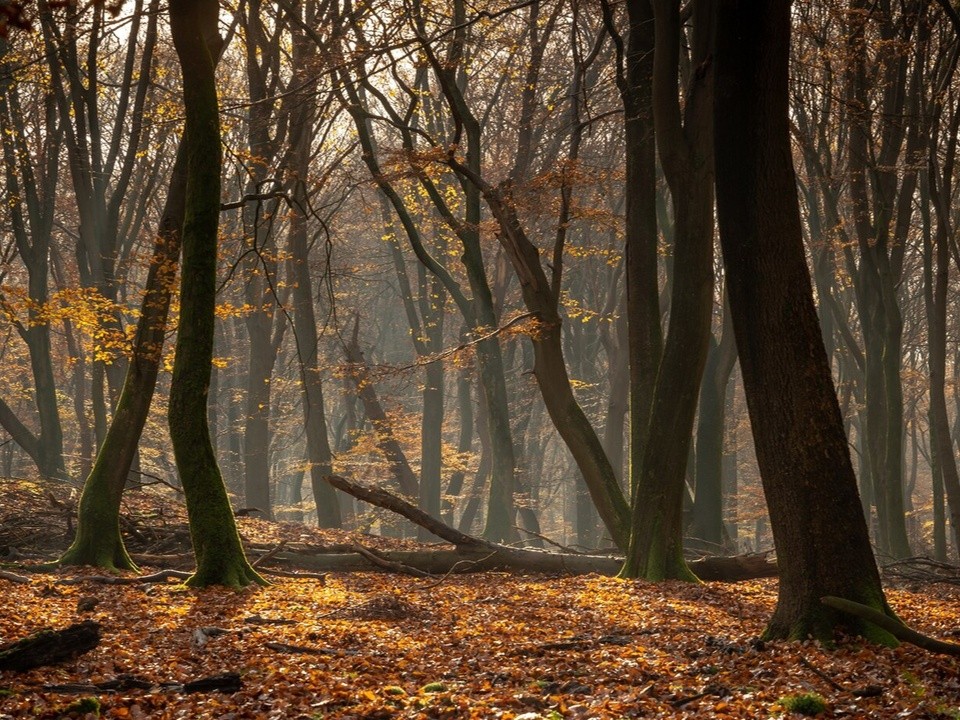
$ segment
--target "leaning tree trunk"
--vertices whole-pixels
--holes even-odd
[[[72,544],[59,561],[66,565],[91,565],[108,569],[136,569],[125,549],[120,530],[120,502],[152,401],[160,366],[171,296],[179,258],[186,186],[186,146],[181,142],[171,177],[166,200],[155,242],[131,359],[127,367],[126,377],[112,421],[98,452],[96,462],[85,483],[79,504],[77,534]]]
[[[171,0],[169,7],[171,32],[182,70],[186,121],[185,138],[188,159],[181,286],[181,310],[168,413],[170,432],[177,465],[184,490],[197,568],[187,584],[196,587],[218,584],[237,587],[264,582],[246,560],[210,438],[206,412],[213,351],[218,227],[220,208],[221,155],[219,113],[212,48],[219,46],[217,0]]]
[[[779,602],[764,635],[769,638],[814,638],[829,640],[837,626],[885,643],[896,643],[892,636],[871,623],[820,604],[823,596],[832,595],[859,602],[889,614],[870,544],[831,373],[820,332],[804,250],[789,132],[788,81],[790,2],[724,0],[720,4],[717,43],[715,131],[718,216],[729,299],[758,461],[772,526],[780,570]]]

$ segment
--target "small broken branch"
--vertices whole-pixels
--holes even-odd
[[[20,584],[28,584],[32,581],[24,576],[7,571],[0,570],[0,579],[1,579]]]
[[[103,576],[92,576],[78,577],[58,580],[56,584],[67,585],[81,584],[85,582],[114,585],[128,585],[162,583],[170,579],[186,580],[192,576],[192,572],[167,569],[150,575],[131,577]]]
[[[287,544],[287,540],[283,540],[263,555],[256,559],[252,564],[253,569],[259,568],[261,565],[274,557],[285,548]]]
[[[804,657],[802,656],[798,659],[802,665],[811,671],[829,685],[833,689],[842,692],[846,691],[844,687],[835,681],[824,672],[817,668]]]
[[[263,645],[268,649],[285,654],[327,655],[336,655],[338,651],[327,648],[316,648],[289,644],[277,642],[267,642]]]

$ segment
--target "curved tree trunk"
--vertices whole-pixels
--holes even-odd
[[[126,377],[112,421],[97,454],[96,462],[85,482],[79,505],[77,534],[71,546],[60,559],[61,564],[90,565],[111,569],[133,569],[134,565],[127,554],[121,537],[119,519],[121,498],[149,411],[161,362],[169,308],[179,258],[186,186],[186,146],[181,142],[173,170],[149,269],[132,356],[127,368]]]
[[[833,595],[858,602],[889,614],[862,512],[841,415],[816,314],[802,242],[802,230],[791,153],[788,112],[788,70],[791,3],[742,0],[721,1],[716,48],[717,66],[715,123],[718,214],[728,293],[754,440],[777,551],[780,579],[778,604],[764,635],[769,638],[830,640],[837,626],[888,644],[896,641],[874,624],[821,605],[822,596]]]
[[[197,570],[187,583],[195,587],[217,584],[237,587],[263,581],[246,560],[209,435],[206,412],[213,350],[218,227],[220,208],[221,157],[219,113],[212,48],[219,46],[217,0],[171,0],[169,10],[172,36],[182,68],[188,165],[183,240],[181,291],[181,314],[170,395],[169,425],[177,466],[184,489]]]
[[[675,226],[670,321],[653,396],[642,455],[642,467],[632,497],[631,539],[623,572],[624,577],[694,579],[682,557],[682,509],[686,471],[700,384],[708,350],[713,302],[713,207],[712,70],[713,1],[694,1],[692,59],[695,69],[687,84],[682,115],[677,82],[681,36],[680,7],[674,0],[654,1],[655,41],[653,88],[653,107],[659,153],[673,200]]]

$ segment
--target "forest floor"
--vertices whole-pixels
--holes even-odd
[[[467,718],[802,717],[786,711],[780,700],[796,693],[818,693],[826,702],[823,718],[960,718],[960,661],[906,646],[888,650],[849,640],[830,650],[813,643],[760,643],[757,639],[776,601],[776,580],[698,585],[623,581],[599,576],[563,577],[492,573],[425,578],[370,572],[330,573],[325,580],[273,577],[271,587],[238,591],[222,589],[191,590],[174,581],[141,585],[106,585],[93,580],[94,571],[71,569],[49,573],[29,573],[29,584],[0,580],[0,643],[9,643],[45,627],[62,628],[89,618],[102,624],[102,641],[96,649],[60,665],[21,672],[0,672],[0,718]],[[946,582],[889,587],[889,600],[903,620],[922,631],[948,641],[960,635],[960,587]],[[56,540],[64,514],[44,491],[0,481],[0,550],[34,526]],[[237,691],[185,693],[179,683],[236,672],[242,685]],[[267,543],[296,530],[299,526],[242,519],[241,531],[249,542],[261,533]],[[133,678],[152,687],[106,692],[95,684]]]

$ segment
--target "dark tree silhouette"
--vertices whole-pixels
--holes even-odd
[[[780,569],[779,602],[766,631],[766,637],[802,639],[810,635],[828,640],[837,626],[882,642],[896,641],[879,627],[820,604],[824,595],[840,596],[889,613],[870,545],[838,403],[820,331],[802,243],[802,230],[789,135],[788,102],[788,65],[790,33],[790,1],[724,0],[720,6],[716,46],[715,145],[718,215],[728,294],[758,461],[771,521]]]

